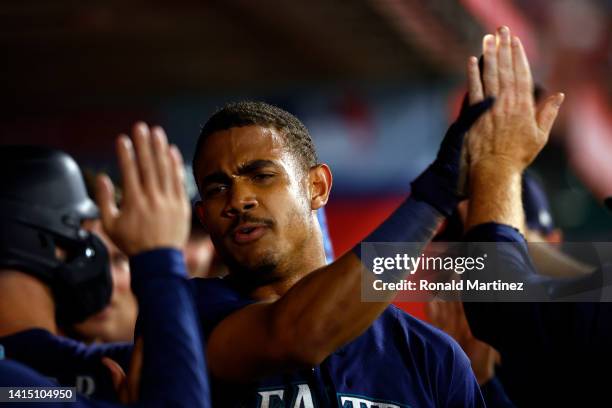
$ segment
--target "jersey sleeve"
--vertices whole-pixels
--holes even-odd
[[[197,312],[187,277],[183,256],[180,251],[172,249],[157,249],[140,254],[131,258],[132,288],[138,300],[139,310],[139,326],[143,341],[143,364],[141,378],[139,404],[143,406],[161,406],[210,407],[209,387],[203,345],[197,320]]]
[[[475,336],[491,345],[504,355],[524,353],[528,349],[537,354],[536,350],[550,350],[554,347],[589,345],[589,336],[598,331],[596,318],[599,314],[600,304],[595,303],[491,302],[484,303],[464,302],[464,306],[470,327]],[[496,246],[496,267],[503,268],[503,275],[509,280],[519,280],[525,283],[525,290],[538,291],[543,297],[552,299],[558,296],[565,296],[580,292],[586,287],[597,286],[601,279],[601,270],[587,277],[575,278],[555,278],[539,275],[531,261],[526,242],[522,235],[515,229],[506,225],[489,223],[477,226],[468,232],[464,240],[470,242],[500,242],[509,244]]]

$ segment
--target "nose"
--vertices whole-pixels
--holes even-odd
[[[244,183],[237,181],[232,186],[224,212],[224,216],[231,218],[237,217],[243,213],[253,210],[258,207],[258,203],[255,193]]]

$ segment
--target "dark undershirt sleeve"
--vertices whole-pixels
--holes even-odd
[[[524,353],[524,350],[549,350],[553,347],[561,348],[565,345],[574,346],[587,343],[597,325],[600,303],[583,303],[490,302],[484,303],[464,302],[464,306],[470,326],[475,336],[491,345],[503,354]],[[516,229],[502,224],[489,223],[476,226],[465,235],[464,242],[506,242],[510,245],[499,245],[496,254],[497,259],[496,266],[504,269],[503,274],[509,279],[523,281],[526,289],[536,291],[549,298],[580,292],[586,286],[596,286],[601,277],[601,270],[587,277],[565,279],[555,278],[539,275],[531,261],[525,239]]]

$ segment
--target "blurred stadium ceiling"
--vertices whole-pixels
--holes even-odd
[[[384,0],[204,1],[97,1],[79,2],[63,0],[3,2],[0,9],[1,82],[4,106],[26,106],[38,103],[73,104],[103,98],[143,96],[152,97],[194,92],[248,89],[267,86],[279,87],[293,84],[334,83],[341,81],[403,81],[441,78],[461,71],[469,51],[478,47],[482,32],[475,20],[457,1]]]

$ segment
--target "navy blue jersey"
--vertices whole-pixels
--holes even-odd
[[[82,394],[89,397],[114,401],[116,393],[107,367],[101,363],[101,357],[107,356],[115,360],[127,370],[132,348],[132,344],[89,345],[67,338],[54,335],[43,329],[32,329],[19,332],[15,334],[0,338],[0,342],[5,350],[6,358],[17,360],[35,369],[43,375],[65,386],[74,386]]]
[[[377,407],[461,407],[485,406],[478,385],[472,373],[469,361],[458,345],[446,334],[408,315],[391,305],[382,314],[363,334],[331,355],[320,365],[311,369],[270,377],[249,385],[226,383],[212,379],[213,406],[226,407],[327,407],[336,406],[346,408]],[[192,283],[204,333],[207,337],[219,322],[233,312],[254,302],[241,295],[222,279],[193,279]]]
[[[501,353],[501,367],[498,374],[511,400],[518,406],[592,406],[598,406],[600,397],[609,400],[607,394],[608,387],[602,384],[608,376],[602,376],[600,372],[607,372],[612,364],[612,303],[475,303],[465,302],[464,307],[472,332],[478,338],[496,348]],[[528,285],[540,285],[554,290],[557,285],[566,285],[566,280],[547,277],[537,274],[531,262],[524,238],[517,230],[505,225],[491,223],[477,226],[466,234],[465,240],[472,242],[515,242],[519,245],[499,246],[497,255],[502,261],[497,264],[504,265],[509,272]],[[610,273],[605,268],[594,273]]]
[[[140,330],[144,346],[139,401],[144,406],[166,406],[209,407],[209,392],[204,355],[196,311],[181,252],[173,249],[159,249],[146,252],[130,258],[133,290],[138,300]],[[63,386],[76,386],[78,391],[86,396],[107,401],[117,401],[109,371],[101,362],[102,355],[113,358],[127,370],[132,345],[123,344],[103,345],[88,345],[69,339],[57,336],[43,330],[33,329],[0,338],[0,343],[4,348],[7,358],[17,360],[29,366],[45,377],[50,377]]]

